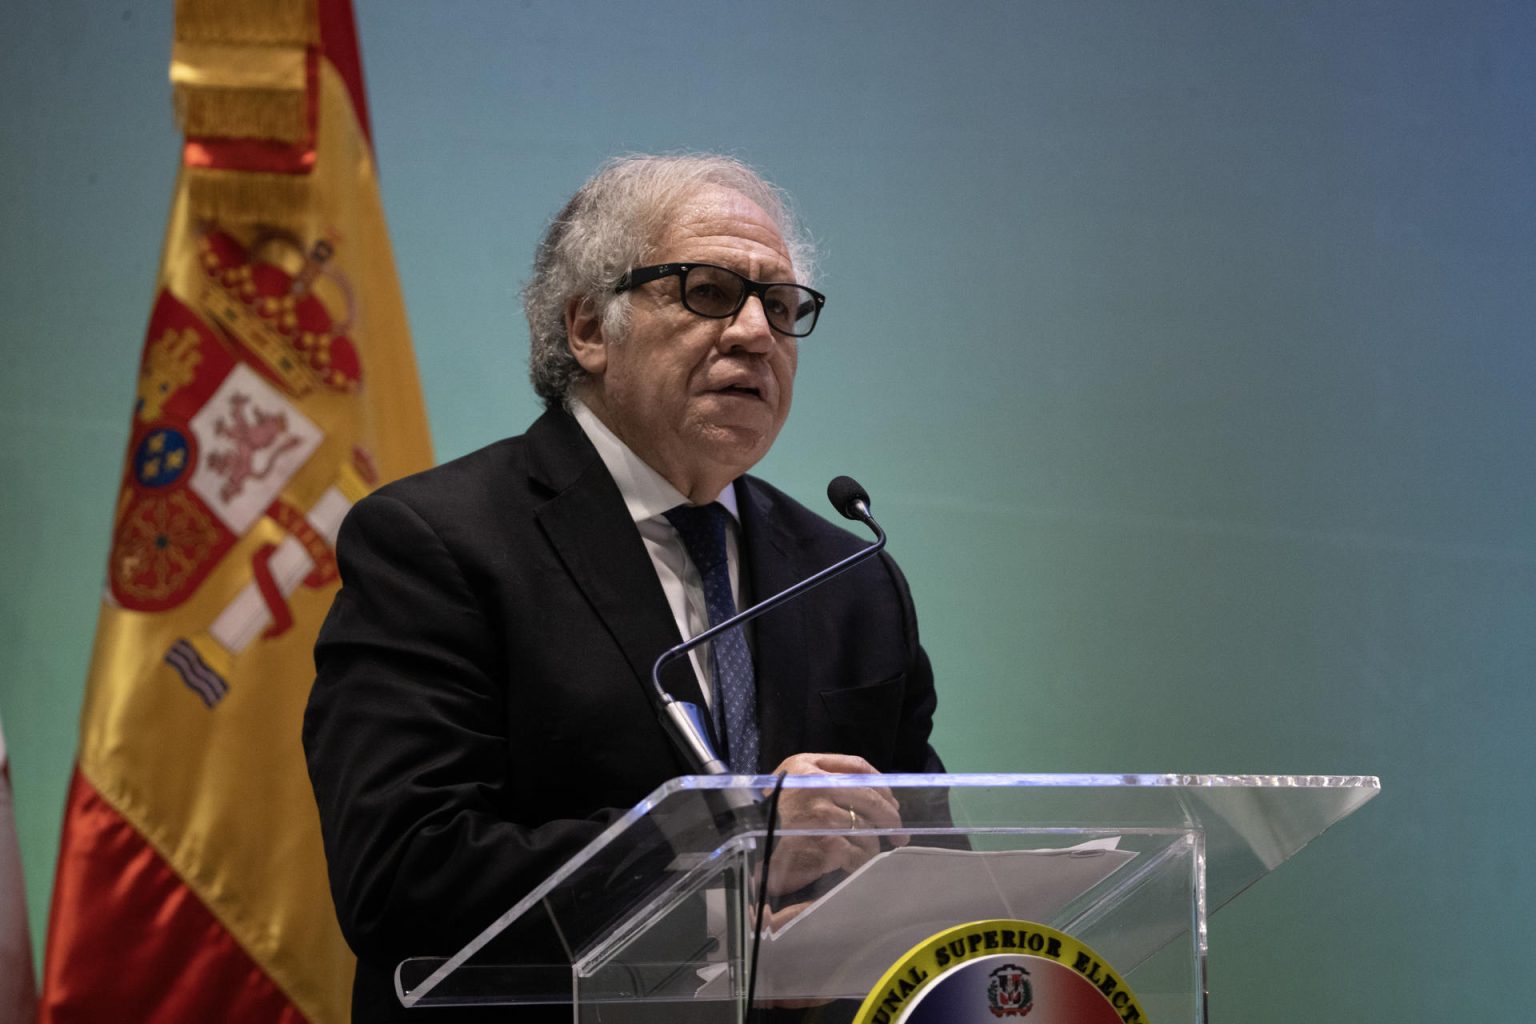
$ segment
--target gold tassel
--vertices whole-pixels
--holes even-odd
[[[318,43],[319,37],[314,0],[176,0],[175,37],[179,42],[306,46]]]
[[[306,95],[303,91],[230,89],[177,86],[173,91],[176,114],[184,135],[190,138],[258,138],[290,143],[304,142],[309,136],[306,114]]]
[[[310,176],[224,171],[189,167],[185,172],[190,210],[194,219],[214,222],[223,226],[280,225],[301,233],[305,218],[310,212],[312,192]]]
[[[260,138],[289,143],[305,141],[309,135],[307,116],[306,45],[313,36],[313,0],[178,0],[178,18],[171,70],[176,113],[184,134],[194,138]]]

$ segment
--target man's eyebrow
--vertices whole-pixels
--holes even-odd
[[[792,264],[775,260],[772,264],[765,263],[759,264],[762,270],[754,276],[751,257],[722,257],[720,258],[704,258],[693,260],[674,260],[669,262],[682,264],[709,265],[721,267],[732,271],[745,278],[763,283],[799,283]]]

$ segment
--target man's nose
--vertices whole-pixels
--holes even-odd
[[[742,349],[756,353],[767,353],[776,342],[776,337],[768,321],[760,296],[748,295],[743,305],[730,320],[720,336],[720,345],[727,350]]]

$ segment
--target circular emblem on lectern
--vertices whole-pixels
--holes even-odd
[[[1005,1024],[1028,1017],[1028,1024],[1146,1024],[1148,1019],[1123,977],[1088,946],[1063,932],[1030,921],[997,919],[979,921],[950,928],[919,943],[890,968],[862,1004],[853,1024]]]

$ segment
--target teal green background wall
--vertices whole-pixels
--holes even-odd
[[[828,313],[803,350],[795,413],[761,473],[812,503],[840,471],[863,479],[911,579],[943,691],[936,742],[953,770],[1378,773],[1384,795],[1212,919],[1214,1021],[1509,1019],[1536,941],[1536,791],[1530,766],[1536,718],[1536,5],[1491,0],[1236,4],[1207,0],[1000,2],[652,2],[640,4],[360,1],[359,16],[384,192],[440,459],[518,431],[534,416],[516,295],[544,220],[605,156],[629,150],[722,149],[744,156],[791,190],[823,247]],[[169,103],[170,4],[14,0],[0,9],[0,710],[8,736],[35,940],[40,943],[138,358],[179,148]]]

